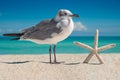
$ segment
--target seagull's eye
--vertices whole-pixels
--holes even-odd
[[[64,13],[64,15],[67,15],[67,13]]]

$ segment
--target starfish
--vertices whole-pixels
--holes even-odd
[[[87,57],[83,63],[88,63],[94,54],[98,59],[101,64],[105,63],[104,62],[104,60],[102,58],[98,53],[103,50],[106,50],[114,47],[115,46],[117,45],[115,44],[109,44],[98,48],[98,34],[99,30],[97,28],[96,33],[94,39],[94,47],[92,47],[83,43],[75,41],[74,44],[83,48],[90,50],[91,52]]]

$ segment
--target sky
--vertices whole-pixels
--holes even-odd
[[[99,29],[101,37],[102,36],[120,36],[120,0],[0,0],[0,35],[2,35],[4,33],[8,33],[19,32],[23,29],[33,26],[40,22],[42,20],[48,19],[50,18],[54,18],[59,9],[67,9],[71,11],[73,13],[79,14],[80,16],[80,18],[73,18],[73,20],[75,24],[75,29],[71,36],[93,36],[95,32],[96,29]]]

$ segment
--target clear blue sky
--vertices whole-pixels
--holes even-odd
[[[45,19],[50,18],[55,16],[57,11],[60,9],[68,9],[72,11],[74,13],[76,13],[80,15],[80,19],[74,19],[75,23],[76,22],[80,21],[87,29],[86,31],[74,31],[72,35],[77,35],[84,36],[88,35],[90,36],[94,34],[96,29],[98,28],[100,31],[100,35],[105,36],[120,36],[120,0],[0,0],[0,34],[8,32],[16,32],[27,27],[30,27],[36,24],[42,20]]]

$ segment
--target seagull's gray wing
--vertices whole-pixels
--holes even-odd
[[[24,30],[22,32],[25,34],[20,38],[23,39],[38,39],[43,40],[48,38],[52,38],[51,34],[52,36],[52,33],[57,33],[58,34],[63,30],[59,27],[60,28],[56,27],[56,26],[58,22],[54,21],[54,19],[48,19],[50,20],[46,20],[42,21],[35,26],[32,27]]]

